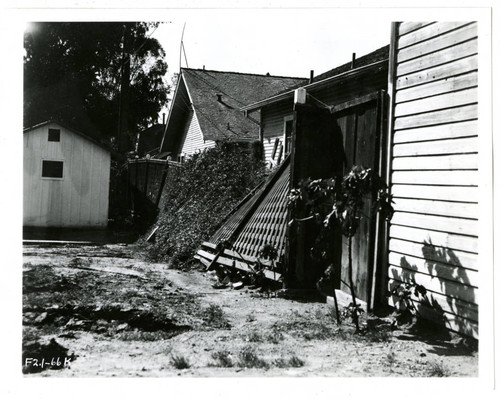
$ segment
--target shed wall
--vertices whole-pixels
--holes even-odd
[[[24,226],[48,227],[106,227],[108,218],[108,207],[110,168],[110,153],[90,141],[71,131],[56,124],[51,123],[24,133],[24,151],[23,155],[24,173],[23,222]],[[63,161],[63,178],[42,178],[42,160]],[[48,142],[48,128],[60,129],[60,142]]]
[[[394,73],[390,79],[393,86],[393,140],[390,179],[396,211],[389,227],[388,284],[390,289],[401,282],[415,281],[428,289],[427,302],[421,303],[421,312],[430,318],[438,321],[459,332],[477,336],[478,309],[477,298],[479,265],[477,263],[478,217],[478,202],[477,59],[477,24],[460,22],[418,23],[409,22],[396,25],[394,41],[395,47]],[[397,299],[391,297],[390,301],[393,305]]]

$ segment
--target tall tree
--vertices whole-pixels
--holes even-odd
[[[53,118],[75,125],[86,133],[98,132],[98,139],[107,142],[115,142],[122,122],[123,129],[132,133],[144,128],[156,120],[161,108],[165,105],[170,88],[164,78],[167,71],[167,65],[164,59],[165,53],[160,43],[149,35],[159,23],[131,22],[42,22],[33,24],[31,29],[25,33],[24,86],[24,125],[29,126]],[[121,88],[126,84],[126,97],[120,101]]]

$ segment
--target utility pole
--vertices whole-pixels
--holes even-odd
[[[128,121],[129,101],[130,71],[130,45],[131,39],[130,37],[131,33],[130,31],[131,27],[129,23],[124,23],[123,40],[121,73],[119,108],[119,119],[118,142],[118,150],[120,154],[124,155],[129,149]]]

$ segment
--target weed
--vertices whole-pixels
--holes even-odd
[[[389,366],[392,366],[396,361],[396,356],[394,352],[392,351],[386,355],[387,363],[388,361]]]
[[[274,344],[278,344],[280,342],[285,338],[279,328],[275,326],[276,327],[273,327],[267,338],[269,341],[270,342]]]
[[[251,332],[247,337],[247,341],[252,342],[262,342],[263,340],[263,338],[261,334],[257,332],[253,331],[255,332]]]
[[[255,349],[250,346],[246,346],[240,351],[239,355],[239,359],[238,366],[244,368],[260,368],[269,369],[269,363],[265,360],[259,357],[256,353]]]
[[[205,310],[204,314],[203,319],[207,325],[216,328],[221,328],[223,329],[231,327],[224,312],[222,308],[217,305],[212,304]]]
[[[249,314],[248,314],[246,318],[246,321],[249,322],[254,322],[256,319],[254,314],[253,312]]]
[[[187,369],[191,366],[188,359],[186,357],[182,356],[180,356],[172,355],[171,364],[177,369]]]
[[[227,350],[220,350],[222,351],[217,351],[211,354],[212,358],[216,361],[216,366],[219,367],[228,368],[233,367],[234,363],[233,364],[233,359],[229,351]]]
[[[305,362],[297,356],[294,355],[289,358],[284,358],[282,357],[275,360],[273,362],[274,365],[279,368],[299,368],[303,366],[304,366]]]
[[[445,367],[444,367],[442,363],[435,362],[431,362],[428,364],[427,375],[427,376],[432,377],[446,377],[450,375],[450,371]]]

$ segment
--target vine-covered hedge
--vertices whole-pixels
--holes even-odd
[[[227,142],[223,142],[214,147],[194,156],[183,164],[182,168],[175,172],[167,181],[164,190],[157,224],[159,228],[156,234],[156,239],[149,252],[151,258],[156,261],[168,261],[172,267],[181,265],[192,258],[197,247],[211,236],[218,227],[221,221],[234,207],[245,196],[265,177],[265,168],[260,156],[258,144],[246,144]]]

